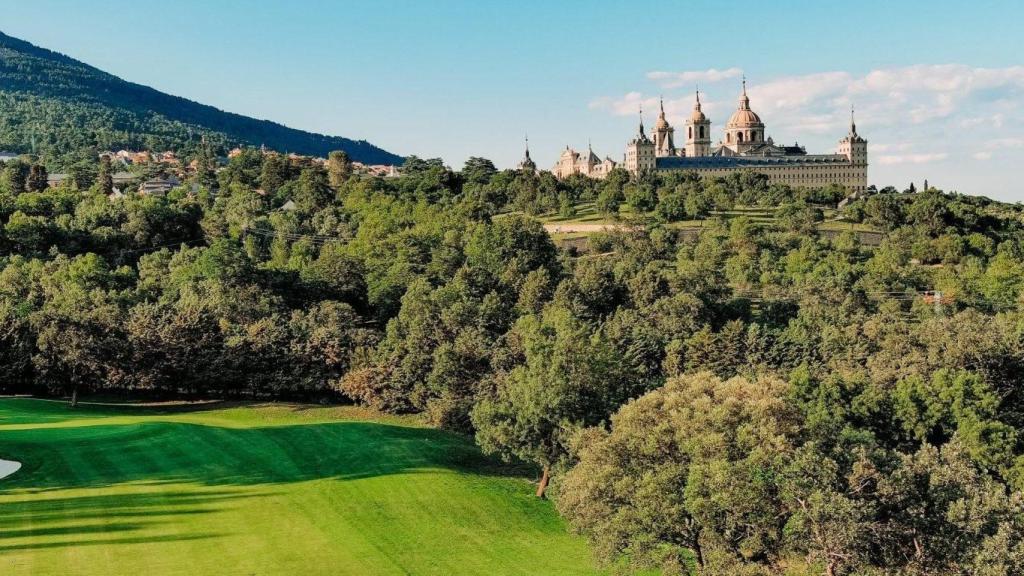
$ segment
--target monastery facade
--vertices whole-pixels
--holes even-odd
[[[611,170],[619,164],[606,156],[602,161],[593,151],[589,145],[586,153],[580,153],[567,146],[560,156],[558,161],[552,171],[558,178],[565,178],[573,174],[578,174],[599,179],[605,178]]]
[[[821,187],[838,183],[853,192],[863,192],[867,187],[867,141],[858,134],[852,113],[849,132],[839,143],[835,154],[807,154],[805,147],[779,145],[765,135],[765,124],[751,108],[745,81],[737,109],[726,123],[723,140],[713,145],[711,137],[711,122],[702,111],[698,92],[694,108],[686,123],[685,144],[676,148],[674,128],[668,123],[662,106],[651,137],[646,134],[642,119],[636,136],[627,143],[622,167],[634,174],[646,171],[691,171],[707,177],[725,176],[735,171],[752,170],[766,175],[771,183],[781,183],[796,187]],[[559,179],[577,173],[597,178],[604,178],[617,164],[608,158],[602,161],[590,150],[585,157],[567,147],[552,171]]]

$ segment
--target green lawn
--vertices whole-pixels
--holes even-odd
[[[610,225],[627,223],[631,217],[637,216],[628,206],[621,206],[621,218],[617,220],[599,213],[592,201],[576,205],[576,214],[572,217],[567,218],[554,213],[538,216],[539,220],[544,224],[569,228],[574,225]],[[712,210],[708,218],[720,218],[726,221],[744,216],[756,225],[769,226],[776,222],[775,207],[745,206],[737,206],[729,210]],[[865,223],[853,223],[834,220],[837,211],[827,207],[824,211],[825,220],[817,225],[819,231],[835,231],[880,232],[875,228]],[[589,237],[594,231],[567,231],[551,232],[552,238],[557,242],[561,242]],[[678,221],[666,224],[666,228],[683,230],[700,229],[706,225],[707,219]],[[642,215],[646,218],[654,219],[654,212]]]
[[[415,421],[381,417],[353,408],[328,408],[292,405],[160,407],[81,406],[73,410],[63,403],[17,398],[0,399],[0,458],[22,461],[23,469],[0,482],[0,575],[184,575],[595,574],[588,550],[581,540],[568,534],[549,502],[533,498],[530,478],[481,455],[469,439],[417,425]]]

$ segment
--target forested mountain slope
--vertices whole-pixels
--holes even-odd
[[[333,150],[345,150],[353,160],[373,164],[402,163],[401,157],[366,142],[296,130],[279,124],[227,112],[126,81],[71,58],[0,33],[0,149],[22,152],[37,152],[48,164],[60,166],[85,150],[122,148],[160,150],[191,150],[204,136],[217,146],[230,147],[241,144],[264,145],[275,150],[322,156]]]

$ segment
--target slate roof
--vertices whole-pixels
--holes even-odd
[[[845,155],[837,154],[822,154],[818,155],[757,156],[709,156],[687,157],[662,157],[656,158],[656,168],[660,170],[677,170],[719,168],[727,169],[732,168],[756,167],[782,165],[818,165],[845,164],[849,162]]]

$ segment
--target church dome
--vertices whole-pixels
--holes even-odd
[[[763,124],[759,116],[751,110],[749,99],[746,92],[746,84],[744,79],[742,95],[739,100],[739,107],[730,118],[727,125],[728,128],[762,128]]]
[[[731,116],[728,122],[728,127],[737,127],[741,128],[746,127],[762,127],[763,124],[759,116],[754,112],[748,108],[746,109],[739,109]]]

